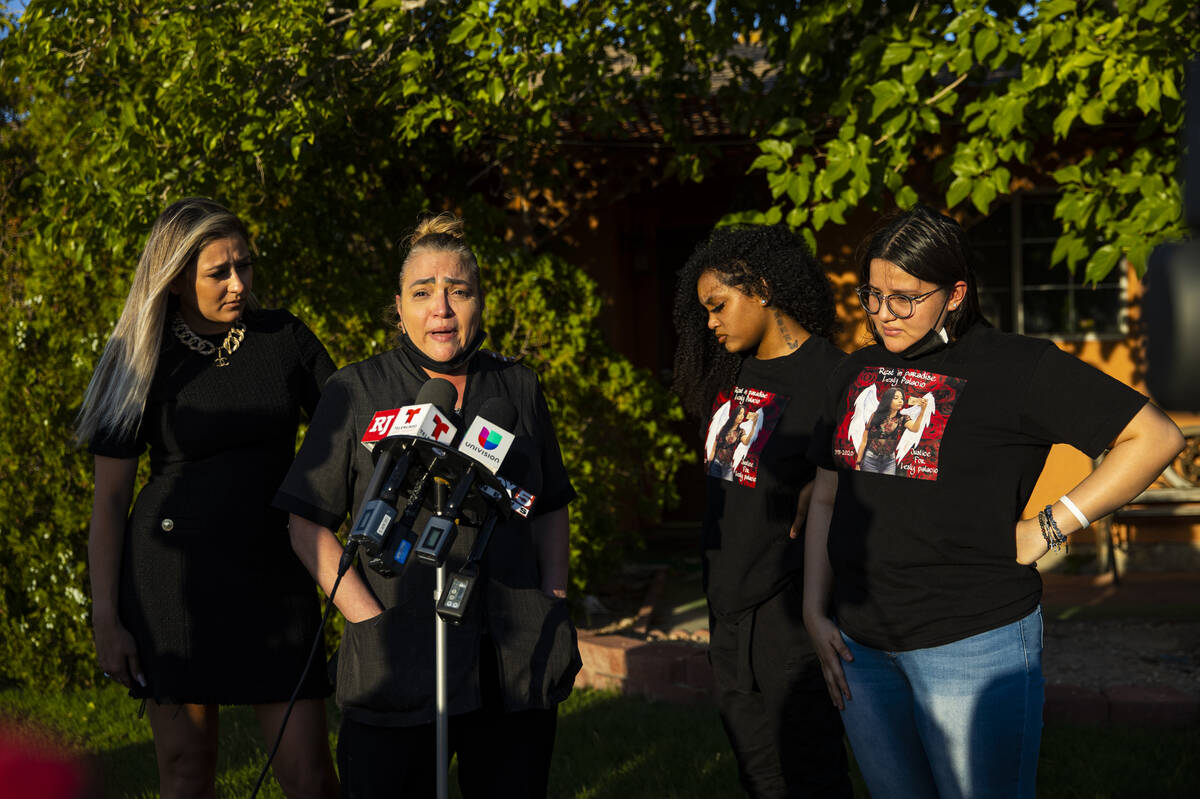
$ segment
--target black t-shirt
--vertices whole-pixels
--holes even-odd
[[[1008,624],[1031,612],[1041,599],[1041,581],[1036,569],[1015,562],[1015,526],[1029,499],[1053,443],[1068,443],[1093,457],[1100,455],[1145,403],[1145,396],[1058,349],[1049,341],[1012,335],[978,324],[948,347],[908,361],[875,344],[849,355],[832,377],[810,455],[820,467],[838,470],[838,489],[827,547],[834,572],[834,604],[839,624],[851,638],[880,649],[905,650],[941,645]],[[874,447],[869,439],[884,419],[902,431],[896,447]]]
[[[481,637],[485,632],[496,647],[507,710],[551,706],[568,696],[580,661],[566,603],[543,596],[536,548],[529,520],[516,515],[494,528],[466,620],[447,629],[451,713],[467,712],[479,707],[478,652]],[[360,507],[374,468],[371,452],[360,442],[375,412],[411,404],[428,376],[399,348],[338,370],[328,382],[304,442],[274,501],[276,506],[336,531]],[[359,571],[386,611],[377,618],[346,626],[339,661],[337,696],[347,715],[363,722],[386,726],[408,726],[432,721],[434,688],[433,637],[435,569],[413,562],[400,577],[386,578],[361,565]],[[517,409],[514,441],[498,473],[534,496],[533,517],[565,507],[574,497],[537,376],[528,368],[483,350],[471,362],[460,417],[469,425],[487,398],[506,397]],[[463,523],[446,562],[451,573],[463,563],[476,537],[476,529]],[[419,534],[431,513],[424,509],[413,527]]]
[[[844,354],[826,339],[812,335],[794,353],[768,360],[747,357],[741,367],[735,388],[717,397],[706,435],[704,457],[707,480],[707,508],[702,527],[706,572],[706,589],[712,609],[720,615],[733,614],[758,605],[778,592],[803,566],[803,538],[791,539],[788,533],[796,514],[799,491],[814,477],[815,467],[807,456],[812,429],[822,406],[826,381]]]

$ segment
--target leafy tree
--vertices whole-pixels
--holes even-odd
[[[0,445],[0,535],[10,556],[0,563],[0,678],[54,684],[90,676],[92,661],[85,586],[85,541],[91,490],[90,459],[70,443],[71,422],[100,348],[116,320],[149,224],[167,202],[193,193],[217,197],[246,218],[260,253],[255,290],[267,305],[290,307],[311,325],[342,364],[387,346],[379,312],[394,292],[398,242],[423,211],[451,208],[465,215],[484,263],[493,347],[523,356],[543,376],[580,499],[572,513],[573,581],[576,590],[592,581],[632,543],[636,517],[654,513],[672,493],[671,475],[686,457],[681,440],[667,428],[679,409],[656,381],[605,346],[595,326],[600,304],[594,284],[564,261],[520,246],[537,232],[505,211],[506,197],[552,180],[565,163],[552,149],[564,114],[579,113],[575,129],[600,136],[616,127],[619,106],[660,90],[658,81],[637,81],[617,63],[626,26],[677,25],[636,3],[614,6],[626,16],[614,26],[604,7],[589,3],[375,2],[338,7],[305,0],[195,4],[85,0],[70,5],[34,0],[0,44],[9,123],[2,133],[5,183],[20,190],[5,200],[5,347],[0,348],[0,406],[11,430]]]
[[[1053,263],[1084,264],[1086,280],[1101,280],[1124,256],[1141,271],[1154,244],[1182,234],[1177,135],[1182,123],[1181,85],[1185,60],[1200,50],[1200,11],[1188,0],[1133,0],[1009,2],[896,3],[855,1],[806,3],[801,11],[764,12],[757,25],[771,62],[783,65],[781,82],[796,93],[796,113],[778,115],[758,144],[761,153],[751,169],[765,176],[775,200],[769,209],[740,217],[801,227],[809,239],[827,223],[841,224],[855,207],[911,206],[921,198],[969,214],[986,214],[996,201],[1018,189],[1049,183],[1061,194],[1054,212],[1065,230],[1053,251]]]
[[[7,347],[0,347],[0,407],[11,433],[0,438],[0,535],[10,556],[0,563],[0,677],[59,681],[89,674],[90,643],[82,585],[90,474],[88,458],[68,444],[71,421],[97,353],[119,312],[146,230],[164,204],[188,193],[215,196],[245,216],[260,250],[257,291],[267,304],[289,307],[310,323],[342,364],[387,346],[377,312],[391,297],[399,242],[423,210],[455,209],[465,216],[484,255],[493,345],[525,356],[543,376],[582,497],[572,518],[576,588],[618,556],[635,496],[655,502],[684,455],[683,443],[663,427],[678,411],[657,384],[605,347],[595,330],[600,307],[593,284],[547,250],[565,219],[605,200],[588,162],[602,163],[606,145],[644,135],[665,146],[617,181],[704,180],[723,152],[692,127],[696,107],[721,118],[730,136],[759,142],[752,173],[765,179],[774,203],[738,218],[791,224],[809,236],[858,208],[941,201],[963,215],[982,214],[1011,192],[1051,179],[1062,195],[1056,211],[1065,229],[1054,257],[1098,280],[1124,255],[1141,268],[1151,245],[1180,231],[1176,144],[1183,59],[1200,44],[1197,10],[1184,0],[882,2],[866,0],[647,3],[642,0],[352,0],[332,5],[314,0],[222,0],[198,5],[145,0],[33,0],[0,42],[4,124],[0,131],[0,209]]]

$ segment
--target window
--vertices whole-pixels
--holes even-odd
[[[1124,337],[1127,332],[1124,269],[1119,265],[1095,287],[1084,284],[1082,272],[1084,263],[1078,263],[1074,275],[1063,262],[1051,268],[1051,255],[1062,228],[1052,214],[1057,199],[1054,195],[1016,194],[1008,206],[997,208],[990,216],[973,227],[969,233],[972,246],[982,259],[979,265],[979,294],[984,316],[1000,329],[1035,336],[1062,338]]]

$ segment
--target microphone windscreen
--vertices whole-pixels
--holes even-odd
[[[476,418],[482,418],[510,432],[514,432],[517,419],[517,411],[514,405],[507,399],[503,397],[490,397],[483,402]]]
[[[454,410],[458,394],[457,390],[452,383],[442,378],[431,378],[424,383],[418,393],[414,404],[418,405],[425,404],[431,404],[442,411],[448,413]]]

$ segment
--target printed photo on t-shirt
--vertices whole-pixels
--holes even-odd
[[[775,428],[788,400],[786,396],[751,388],[734,387],[731,393],[718,395],[707,432],[705,446],[705,470],[708,475],[752,487],[756,485],[760,455]]]
[[[850,469],[915,479],[936,480],[938,476],[938,463],[943,434],[966,380],[917,370],[892,367],[869,367],[862,370],[851,384],[844,399],[844,413],[837,430],[834,442],[834,456],[839,465]]]

